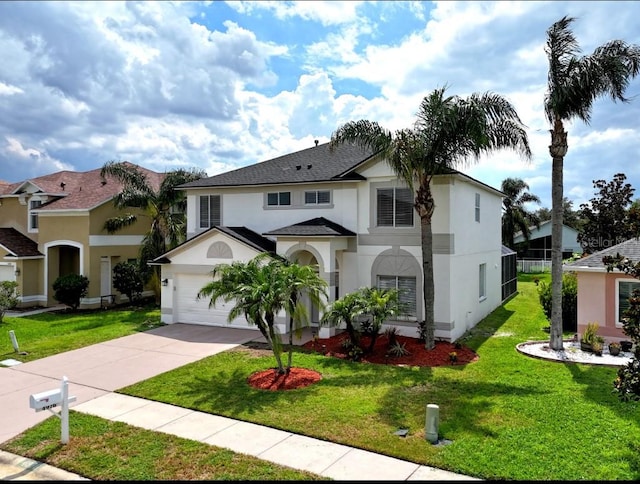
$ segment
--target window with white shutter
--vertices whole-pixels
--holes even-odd
[[[407,188],[382,188],[377,189],[376,200],[376,225],[379,227],[413,227],[414,202],[411,190]]]
[[[221,195],[204,195],[199,197],[199,227],[205,229],[221,225]]]

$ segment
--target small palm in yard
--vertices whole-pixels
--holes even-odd
[[[354,291],[334,301],[323,314],[319,325],[326,325],[332,327],[339,327],[344,325],[349,338],[351,347],[359,347],[360,343],[360,332],[356,325],[356,319],[363,314],[364,308],[361,302],[360,292]]]
[[[309,310],[301,301],[301,296],[306,295],[311,303],[320,308],[323,304],[322,295],[326,300],[326,282],[320,278],[317,272],[317,267],[309,265],[302,265],[292,262],[285,258],[279,258],[282,263],[280,267],[281,274],[278,278],[285,296],[284,306],[289,316],[289,346],[287,366],[287,372],[292,368],[293,341],[294,333],[300,335],[301,330],[309,325]]]
[[[218,301],[235,302],[229,313],[228,321],[244,316],[249,323],[257,326],[276,358],[278,374],[287,373],[282,361],[282,344],[280,336],[275,325],[278,313],[283,310],[290,311],[290,329],[294,329],[297,321],[300,325],[304,320],[305,309],[300,300],[300,294],[307,292],[313,300],[319,302],[318,294],[324,290],[325,284],[311,267],[301,267],[295,263],[285,262],[280,258],[264,253],[247,262],[236,261],[231,264],[218,264],[212,271],[213,280],[200,289],[197,295],[197,299],[210,297],[210,307],[214,307]],[[291,349],[288,367],[291,368]]]
[[[372,353],[383,323],[387,320],[402,313],[402,307],[398,290],[394,289],[367,288],[362,289],[362,298],[364,305],[364,313],[371,316],[372,330],[370,343],[367,352]]]

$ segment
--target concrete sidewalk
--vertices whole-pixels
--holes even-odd
[[[59,388],[62,376],[68,376],[70,394],[78,399],[69,406],[73,410],[155,431],[163,432],[225,448],[272,462],[339,480],[467,480],[473,478],[362,450],[271,428],[134,397],[117,394],[113,391],[172,369],[250,341],[260,339],[260,334],[253,330],[174,324],[11,367],[0,369],[0,442],[4,442],[52,415],[48,412],[34,412],[28,404],[30,394]],[[0,453],[0,480],[77,480],[79,476],[7,453]]]

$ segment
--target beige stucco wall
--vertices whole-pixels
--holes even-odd
[[[27,215],[28,205],[23,205],[19,203],[18,197],[7,197],[1,199],[0,212],[0,227],[14,228],[29,237],[33,240],[37,241],[37,233],[27,233],[27,226],[28,220]]]

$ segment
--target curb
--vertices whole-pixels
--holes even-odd
[[[8,452],[0,450],[0,480],[52,480],[56,481],[65,480],[90,480],[76,474],[27,458]]]

